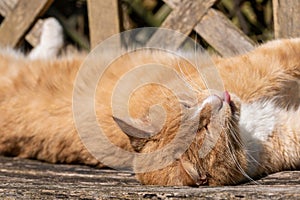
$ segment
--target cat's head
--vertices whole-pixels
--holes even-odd
[[[143,119],[138,120],[138,122],[117,118],[115,120],[119,126],[130,138],[132,147],[139,153],[148,153],[161,150],[167,145],[171,143],[177,145],[179,149],[184,146],[184,150],[180,156],[176,156],[176,148],[172,150],[174,159],[172,162],[160,169],[142,172],[137,174],[138,179],[144,184],[165,185],[188,185],[192,186],[209,185],[221,185],[234,184],[243,180],[243,172],[247,164],[244,150],[240,138],[238,124],[241,103],[239,99],[233,95],[226,92],[218,95],[203,91],[199,96],[197,103],[192,105],[184,103],[180,114],[174,112],[163,128],[156,135],[151,135],[151,127],[148,125],[143,125]],[[164,153],[161,153],[161,157],[157,155],[151,162],[158,166],[163,165],[165,160]],[[148,138],[140,138],[140,134],[150,135]],[[138,132],[139,137],[133,135]],[[177,137],[178,131],[181,134]]]

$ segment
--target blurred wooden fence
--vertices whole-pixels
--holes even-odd
[[[172,8],[172,11],[162,24],[161,27],[176,30],[188,35],[194,30],[219,53],[224,56],[230,56],[250,50],[254,47],[254,42],[240,30],[222,13],[212,8],[216,0],[163,0],[166,4]],[[119,23],[116,19],[117,8],[118,10],[117,0],[108,0],[104,1],[88,0],[90,11],[89,9],[92,47],[93,46],[115,33],[119,33]],[[300,37],[300,0],[273,0],[274,20],[274,29],[276,38],[291,37]],[[101,28],[101,24],[106,24],[108,23],[107,19],[111,19],[108,30]],[[105,10],[114,10],[109,17],[104,14]],[[94,8],[103,8],[103,4],[107,5],[102,10]],[[157,41],[158,43],[161,38],[158,38]],[[107,8],[109,4],[110,8]]]
[[[222,13],[212,8],[216,0],[163,0],[166,4],[172,8],[172,11],[162,24],[161,27],[176,30],[188,35],[194,30],[219,53],[224,56],[228,56],[247,51],[252,49],[255,43],[240,30]],[[116,18],[119,12],[118,0],[108,0],[104,1],[88,0],[89,6],[91,41],[93,46],[102,41],[111,35],[119,32],[120,22]],[[273,0],[274,24],[275,38],[290,37],[300,37],[300,0]],[[106,10],[115,11],[109,14],[100,9],[98,9],[104,7]],[[164,38],[157,35],[156,41],[159,42],[159,41],[163,42]],[[102,28],[104,24],[104,27],[109,26],[109,29]],[[109,24],[107,19],[111,19]]]
[[[247,51],[253,49],[254,42],[249,38],[240,30],[221,12],[212,8],[217,0],[162,0],[173,10],[163,22],[161,27],[176,30],[188,35],[194,30],[219,53],[224,56],[228,56]],[[39,32],[42,22],[39,18],[50,6],[53,0],[0,0],[0,15],[5,17],[0,27],[0,44],[3,46],[16,46],[24,38],[34,46],[38,43]],[[120,32],[121,17],[120,16],[120,0],[87,0],[88,4],[88,9],[91,47],[93,47],[110,36]],[[274,26],[274,34],[276,38],[300,36],[300,0],[273,0]],[[154,34],[151,40],[162,43],[165,38]]]

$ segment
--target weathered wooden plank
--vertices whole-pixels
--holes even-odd
[[[29,44],[30,44],[34,47],[39,44],[40,40],[41,33],[43,24],[43,20],[41,19],[39,19],[35,24],[33,27],[25,37],[25,38]]]
[[[18,3],[18,4],[13,11],[6,16],[0,27],[0,44],[3,46],[16,46],[21,38],[24,36],[26,32],[32,24],[37,18],[39,16],[50,6],[53,1],[54,0],[29,0],[23,1],[23,0]]]
[[[298,0],[273,0],[274,25],[275,38],[285,38],[296,37],[300,37],[300,1]]]
[[[163,0],[165,3],[173,9],[174,9],[180,6],[183,2],[182,1],[184,0]]]
[[[176,4],[176,6],[163,23],[160,27],[178,31],[188,36],[195,26],[201,19],[212,5],[214,4],[216,0],[181,0],[180,4]],[[171,43],[175,46],[180,46],[183,41],[179,39],[174,41],[174,38],[168,38],[163,34],[158,31],[150,38],[149,44],[158,44]]]
[[[126,172],[107,169],[97,169],[85,166],[75,165],[56,165],[30,160],[14,158],[9,158],[0,156],[0,199],[102,199],[198,199],[206,198],[217,199],[300,199],[300,171],[293,171],[276,173],[257,181],[258,184],[254,183],[249,183],[237,186],[217,187],[202,187],[198,188],[186,187],[170,187],[148,186],[142,185],[137,182],[133,174]]]
[[[39,19],[33,27],[25,37],[25,38],[32,46],[36,46],[39,42],[43,20],[41,19]],[[1,0],[0,3],[0,15],[5,16],[7,16],[17,5],[19,1],[20,0]]]
[[[239,29],[233,24],[231,22],[227,17],[220,12],[211,8],[207,13],[195,27],[194,30],[205,40],[217,51],[224,56],[232,56],[238,54],[244,53],[253,49],[254,47],[254,42],[248,37]]]
[[[223,56],[229,56],[245,52],[251,50],[254,46],[254,42],[248,37],[244,34],[221,13],[213,9],[209,9],[207,12],[197,24],[194,28],[194,30]],[[163,0],[167,5],[174,9],[180,5],[181,0]]]
[[[88,0],[88,8],[89,26],[90,34],[91,46],[92,48],[96,46],[97,44],[111,36],[120,32],[119,11],[119,5],[118,0]]]
[[[20,0],[1,0],[0,3],[0,15],[5,16],[9,14],[15,7],[19,1]]]

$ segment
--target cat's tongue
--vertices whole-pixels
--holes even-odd
[[[230,95],[228,91],[225,91],[223,94],[224,101],[229,104],[231,100],[231,99]]]

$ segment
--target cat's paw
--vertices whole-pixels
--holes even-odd
[[[63,36],[63,29],[59,22],[54,18],[51,17],[46,19],[45,18],[42,28],[41,32],[40,43],[30,52],[29,57],[31,59],[39,59],[52,58],[57,56],[64,43]]]
[[[63,43],[63,29],[59,22],[54,18],[51,17],[46,19],[45,18],[44,22],[41,35],[40,44],[47,46],[49,46],[62,47]]]

